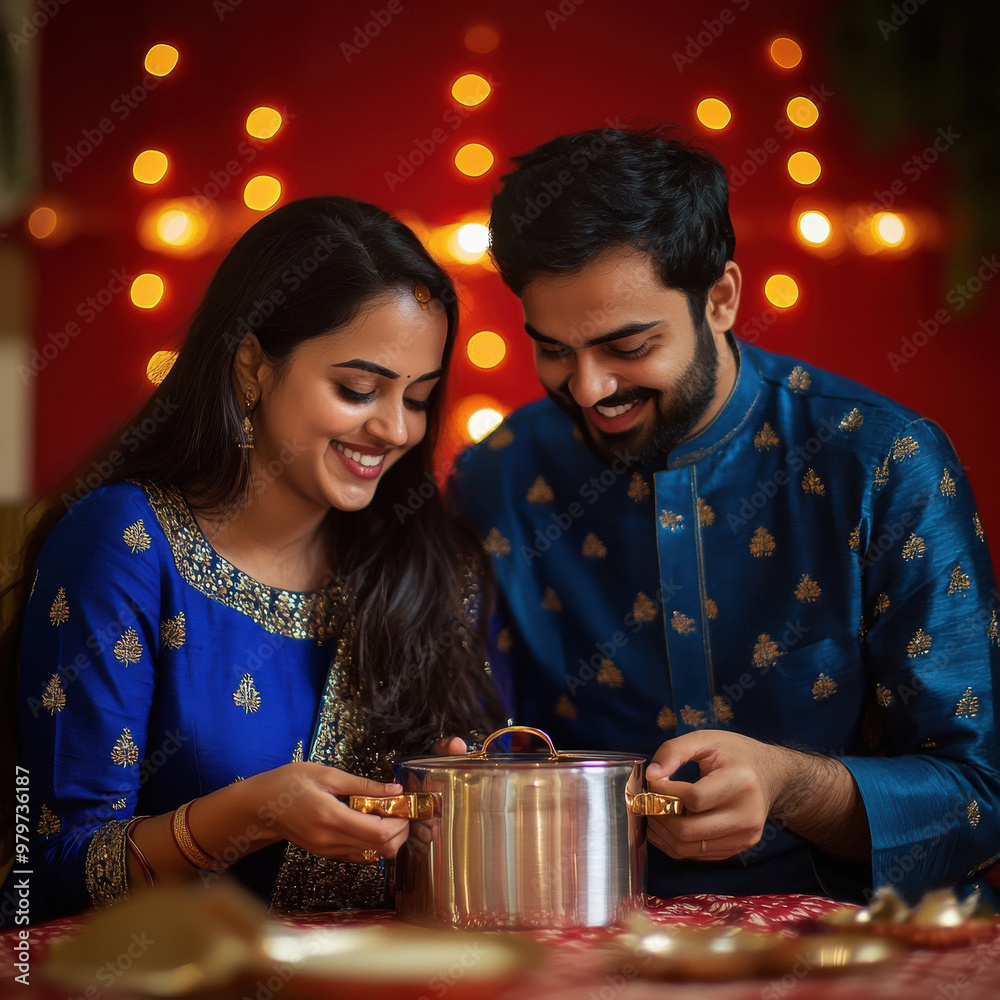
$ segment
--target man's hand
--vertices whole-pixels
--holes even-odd
[[[701,729],[662,743],[645,771],[649,790],[678,797],[685,804],[687,816],[649,818],[649,841],[677,859],[723,860],[755,846],[761,840],[768,817],[836,855],[853,860],[870,860],[870,840],[864,807],[849,771],[835,759],[765,744],[733,732]],[[697,763],[701,777],[694,783],[670,780],[670,776],[687,762]]]

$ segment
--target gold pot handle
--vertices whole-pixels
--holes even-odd
[[[555,748],[551,738],[542,730],[535,728],[523,726],[507,726],[493,733],[484,741],[481,750],[468,752],[467,757],[477,759],[488,759],[488,748],[491,743],[498,738],[509,733],[525,733],[532,734],[540,738],[547,744],[549,751],[549,759],[555,761],[560,760],[560,754]]]
[[[363,813],[399,818],[423,820],[429,819],[435,815],[436,802],[433,793],[415,792],[385,797],[378,797],[355,795],[349,796],[348,803],[350,808]]]
[[[684,811],[683,801],[677,797],[646,791],[636,793],[627,793],[625,798],[627,811],[633,815],[648,816],[682,815]]]

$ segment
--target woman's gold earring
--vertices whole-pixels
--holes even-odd
[[[238,442],[240,448],[244,450],[254,450],[254,432],[251,417],[255,401],[253,390],[248,387],[245,393],[246,413],[242,421],[243,439]]]

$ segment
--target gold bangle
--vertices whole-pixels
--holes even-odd
[[[186,861],[196,869],[210,871],[223,871],[229,867],[227,863],[213,857],[205,852],[196,842],[191,832],[188,821],[188,813],[193,800],[176,809],[172,816],[171,829],[174,841],[179,851]]]
[[[146,816],[134,817],[128,824],[125,833],[127,849],[131,851],[135,857],[147,887],[152,889],[155,884],[153,871],[144,854],[132,838],[132,832],[141,822],[150,817]]]

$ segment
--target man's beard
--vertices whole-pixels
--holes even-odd
[[[601,406],[616,406],[653,399],[657,408],[654,425],[650,431],[640,426],[617,434],[595,432],[584,418],[581,409],[573,399],[566,383],[557,391],[547,390],[549,397],[571,416],[582,432],[584,439],[601,458],[609,463],[619,459],[631,464],[644,465],[658,459],[665,461],[672,450],[690,436],[712,401],[717,387],[719,360],[717,346],[707,323],[704,319],[697,329],[695,356],[668,393],[645,387],[633,387],[600,401]]]

